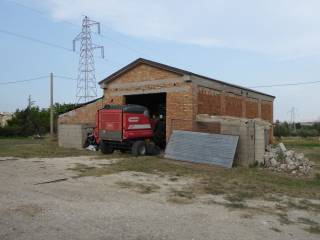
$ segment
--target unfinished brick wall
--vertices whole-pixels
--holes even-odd
[[[100,99],[95,102],[88,104],[73,110],[59,116],[58,120],[58,124],[95,124],[95,117],[97,110],[102,108],[104,105],[104,99]]]
[[[264,121],[265,120],[272,122],[273,120],[273,104],[271,103],[266,101],[262,101],[261,104],[261,117]]]
[[[246,118],[253,119],[253,118],[257,118],[259,117],[258,100],[254,99],[246,99],[245,103],[246,105]]]
[[[242,99],[241,97],[230,94],[229,94],[225,96],[225,115],[228,116],[238,117],[242,117]]]
[[[116,80],[112,81],[114,83],[129,83],[147,81],[153,80],[164,79],[172,77],[177,77],[181,76],[177,74],[172,72],[167,71],[154,67],[150,66],[146,64],[140,64],[128,71],[119,76]],[[112,85],[112,83],[109,84]]]
[[[260,118],[267,121],[272,122],[273,120],[273,108],[272,110],[273,103],[268,101],[261,101],[261,107],[260,104],[260,100],[252,98],[243,96],[239,96],[231,93],[228,93],[204,87],[198,87],[197,93],[198,99],[197,98],[198,105],[197,114],[204,114],[220,116],[227,116],[252,119],[256,118]]]
[[[198,94],[198,113],[201,114],[220,115],[221,115],[221,95],[220,97],[221,92],[212,89],[201,87],[199,87]]]

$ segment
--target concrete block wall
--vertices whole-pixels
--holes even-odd
[[[210,132],[210,127],[214,126],[218,126],[221,128],[215,128],[216,132],[211,133],[217,133],[231,135],[235,135],[239,136],[239,140],[235,162],[238,165],[244,166],[248,166],[256,161],[261,162],[265,149],[265,137],[264,132],[270,130],[271,124],[266,121],[262,121],[258,119],[235,118],[233,117],[222,117],[218,116],[212,117],[204,114],[197,116],[197,125],[202,127],[200,132]],[[199,129],[195,128],[194,131],[198,131]]]
[[[266,142],[265,135],[265,131],[267,131],[267,130],[263,125],[255,124],[255,161],[257,161],[259,163],[263,163],[264,159],[265,149],[265,140]]]
[[[239,139],[237,151],[237,155],[235,160],[235,164],[238,165],[244,166],[248,166],[254,162],[254,131],[252,122],[248,122],[242,121],[238,119],[220,119],[221,129],[221,134],[234,135],[235,135],[239,136]]]
[[[58,143],[60,147],[73,148],[78,148],[78,149],[82,147],[82,137],[83,139],[82,132],[82,126],[79,124],[59,124],[58,127]]]
[[[58,124],[58,143],[60,147],[71,148],[82,149],[89,130],[93,127],[92,125],[84,124]]]

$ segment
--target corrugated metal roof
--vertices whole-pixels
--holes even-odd
[[[217,134],[199,133],[200,132],[182,131],[174,130],[167,145],[165,152],[165,157],[170,159],[186,161],[198,163],[212,164],[222,166],[228,168],[232,167],[235,154],[236,150],[238,144],[239,136]]]

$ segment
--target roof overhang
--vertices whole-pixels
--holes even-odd
[[[127,72],[137,66],[141,64],[145,64],[167,71],[175,73],[182,76],[185,75],[193,76],[202,78],[213,81],[233,87],[263,95],[270,97],[274,99],[276,97],[272,95],[271,95],[261,92],[248,88],[229,83],[219,80],[205,76],[201,75],[185,70],[177,68],[167,65],[153,61],[142,58],[139,58],[134,61],[115,72],[99,82],[100,87],[102,88],[106,88],[109,83],[116,79],[121,75]]]

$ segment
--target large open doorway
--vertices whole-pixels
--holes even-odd
[[[163,149],[165,148],[166,142],[166,93],[155,93],[153,94],[146,94],[130,95],[126,95],[125,98],[125,103],[128,104],[135,104],[144,106],[148,108],[150,113],[150,117],[155,120],[156,124],[155,127],[154,140],[159,147]]]

